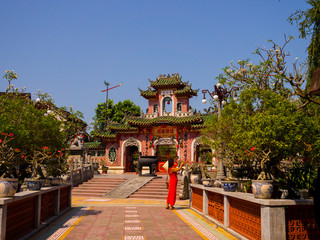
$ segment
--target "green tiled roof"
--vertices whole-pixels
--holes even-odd
[[[181,76],[177,73],[170,75],[168,73],[167,77],[166,75],[159,75],[159,76],[155,81],[149,80],[150,81],[150,85],[147,90],[141,90],[139,87],[140,95],[147,99],[155,99],[157,98],[157,94],[159,90],[175,90],[175,95],[178,97],[188,97],[197,96],[197,92],[200,90],[193,90],[189,82],[182,82],[181,80]]]
[[[116,133],[113,133],[109,131],[106,131],[106,132],[98,134],[96,134],[93,136],[101,139],[113,140],[116,140]]]
[[[200,129],[205,128],[205,125],[203,124],[195,124],[190,126],[192,127],[190,128],[195,129]]]
[[[176,90],[175,93],[176,96],[179,97],[188,97],[197,96],[197,91],[198,93],[199,89],[195,90],[194,91],[191,87],[191,85],[186,85],[189,83],[183,83],[185,84],[184,88]]]
[[[103,143],[99,142],[85,142],[84,145],[86,148],[94,150],[92,149],[105,149],[105,145]]]
[[[142,96],[147,99],[156,99],[156,95],[158,91],[154,90],[151,90],[149,86],[148,90],[146,90],[144,91],[139,88],[140,94]]]
[[[159,89],[179,88],[180,87],[182,83],[181,78],[178,73],[174,73],[171,77],[169,73],[166,77],[166,75],[159,75],[159,77],[154,81],[149,80],[151,84],[151,87],[158,90]]]
[[[150,119],[142,118],[134,118],[128,119],[128,123],[131,125],[143,127],[158,125],[163,124],[181,125],[185,124],[202,123],[202,119],[200,115],[192,115],[194,116],[181,117],[167,116],[163,116],[155,118]]]
[[[108,126],[109,130],[113,132],[113,131],[126,132],[135,132],[139,129],[137,127],[133,127],[127,124],[113,124]]]

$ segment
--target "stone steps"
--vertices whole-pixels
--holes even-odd
[[[146,194],[145,195],[139,194],[134,194],[132,195],[128,198],[137,199],[151,199],[162,200],[166,200],[167,198],[167,194],[162,196],[161,194],[161,196]]]
[[[118,186],[122,183],[128,179],[122,178],[94,178],[82,184],[77,187],[73,188],[72,192],[72,196],[79,197],[101,197],[112,193],[116,190],[119,192]],[[151,199],[166,200],[167,198],[168,190],[165,184],[165,178],[155,178],[151,180],[151,181],[144,185],[137,186],[135,187],[140,188],[132,194],[130,193],[126,196],[124,198],[129,196],[129,198],[142,199]],[[180,180],[178,180],[177,189],[177,200],[179,195],[180,189]],[[128,183],[130,188],[132,184]],[[121,186],[126,188],[126,185]],[[110,196],[111,199],[115,196]],[[137,179],[132,181],[138,181]],[[119,193],[116,197],[118,197]]]
[[[142,199],[151,199],[166,200],[167,198],[168,190],[166,187],[164,178],[156,178],[151,181],[135,192],[131,195],[130,194],[129,198]],[[178,199],[180,188],[180,182],[178,179],[177,190],[177,199]]]
[[[99,184],[116,184],[120,181],[122,181],[125,179],[115,179],[117,180],[103,181],[92,181],[90,180],[87,182],[82,183],[82,184],[87,185],[91,185],[96,184],[94,185]]]
[[[113,182],[111,183],[85,183],[81,184],[81,187],[85,188],[98,187],[103,187],[107,186],[111,187],[115,187],[119,185],[119,182]],[[120,182],[121,184],[122,182],[122,181]]]
[[[100,191],[107,192],[115,188],[111,186],[90,186],[92,187],[86,186],[84,186],[78,189],[74,189],[74,192],[80,192],[93,190],[94,191]]]
[[[100,197],[104,195],[124,182],[127,179],[119,178],[94,178],[86,182],[85,182],[76,187],[72,189],[72,196],[79,197]]]
[[[139,194],[143,194],[141,195],[145,194],[160,195],[167,195],[168,191],[169,190],[158,190],[156,189],[150,190],[141,189],[137,191],[139,191]]]

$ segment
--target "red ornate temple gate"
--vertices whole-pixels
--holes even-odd
[[[197,95],[198,90],[193,90],[187,82],[183,82],[180,75],[176,73],[171,75],[161,75],[154,81],[150,80],[150,86],[146,91],[140,90],[140,95],[148,100],[148,110],[139,117],[131,117],[127,118],[126,122],[121,124],[109,124],[105,133],[95,136],[101,139],[106,147],[106,152],[107,164],[109,168],[108,172],[115,173],[121,173],[132,170],[132,161],[130,153],[129,146],[136,146],[142,156],[154,156],[156,153],[161,160],[157,170],[162,171],[161,165],[170,157],[187,161],[198,161],[199,154],[194,153],[198,150],[195,143],[201,135],[200,131],[204,126],[205,115],[194,112],[189,104],[189,99]]]

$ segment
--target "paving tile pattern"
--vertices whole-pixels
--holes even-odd
[[[203,239],[189,226],[184,222],[175,214],[171,211],[159,206],[143,207],[144,206],[130,207],[122,206],[117,208],[102,206],[95,206],[88,210],[83,218],[64,239],[111,239],[129,239],[179,239],[192,240]]]
[[[52,240],[61,239],[81,239],[88,240],[92,239],[127,240],[131,239],[166,240],[196,240],[200,239],[227,240],[233,240],[237,239],[216,226],[211,222],[188,208],[187,200],[177,202],[176,209],[172,211],[165,209],[165,201],[151,200],[127,199],[85,198],[72,198],[73,208],[34,236],[29,240],[39,240],[48,239]]]

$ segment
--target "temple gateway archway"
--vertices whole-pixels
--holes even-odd
[[[187,162],[195,161],[198,143],[193,141],[201,136],[201,129],[204,128],[204,122],[207,116],[195,112],[189,104],[189,99],[197,95],[198,90],[193,90],[188,81],[182,81],[182,77],[177,73],[174,74],[160,75],[155,81],[149,80],[150,86],[145,90],[139,89],[141,96],[148,100],[148,109],[138,117],[129,116],[124,123],[109,124],[105,132],[100,135],[95,135],[103,142],[106,147],[106,153],[113,146],[116,150],[116,160],[113,162],[107,161],[109,168],[108,172],[113,173],[121,173],[132,170],[132,156],[138,151],[143,156],[153,156],[162,150],[162,157],[157,169],[162,172],[161,164],[170,157],[176,157]]]
[[[139,157],[141,149],[141,142],[138,140],[132,137],[131,137],[124,141],[124,142],[122,145],[122,166],[124,166],[124,172],[134,172],[135,170],[134,161]]]

